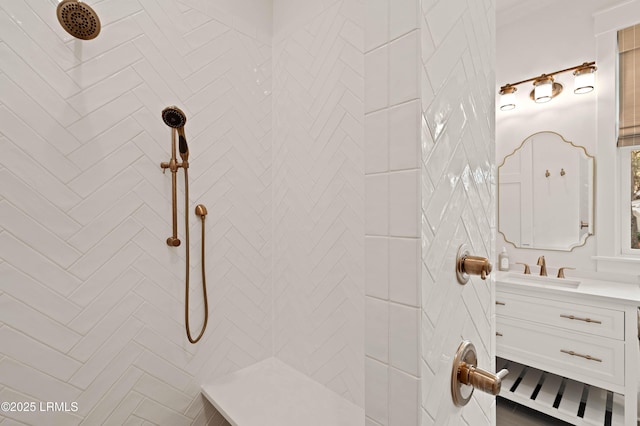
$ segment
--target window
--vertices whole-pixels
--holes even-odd
[[[631,215],[630,219],[631,235],[631,249],[640,249],[640,149],[630,151],[630,156],[631,194]]]
[[[620,180],[622,189],[621,196],[622,249],[623,253],[630,253],[637,254],[640,249],[640,107],[640,24],[618,31],[618,45],[619,83],[618,104],[619,116],[618,141],[621,175]]]

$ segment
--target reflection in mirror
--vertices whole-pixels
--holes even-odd
[[[528,248],[571,251],[575,247],[584,245],[588,236],[593,235],[594,185],[594,159],[583,147],[575,145],[554,132],[545,131],[531,135],[513,152],[505,157],[498,169],[498,229],[503,235],[506,241],[518,248]]]

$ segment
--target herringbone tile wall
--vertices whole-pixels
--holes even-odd
[[[477,391],[465,408],[454,407],[449,393],[452,358],[461,340],[471,340],[477,348],[480,367],[492,370],[495,351],[492,331],[493,299],[490,280],[484,281],[475,276],[463,287],[455,279],[455,257],[459,244],[466,243],[473,254],[494,259],[495,219],[494,112],[495,0],[441,0],[437,1],[422,1],[421,7],[422,165],[421,194],[422,204],[422,308],[421,319],[422,425],[464,424],[475,425],[489,425],[495,418],[495,398]]]
[[[285,6],[292,10],[277,10],[278,14],[285,17],[275,29],[273,63],[274,133],[273,164],[274,339],[276,356],[357,404],[363,405],[364,383],[363,228],[364,224],[363,145],[363,4],[362,0],[341,0],[332,2],[310,17],[294,13],[302,7],[297,1]],[[321,3],[306,1],[304,9],[318,8]]]
[[[60,29],[55,17],[56,0],[13,0],[0,2],[0,401],[36,401],[77,402],[77,412],[0,413],[0,423],[39,425],[107,424],[220,425],[225,421],[199,396],[201,381],[251,364],[272,354],[272,196],[271,3],[188,0],[106,0],[93,2],[104,24],[100,37],[90,43],[74,40]],[[191,210],[197,202],[208,206],[206,258],[210,306],[209,327],[200,345],[190,346],[184,335],[184,250],[168,248],[164,242],[170,231],[170,176],[162,174],[158,163],[168,160],[171,134],[160,118],[160,110],[175,103],[187,112],[186,132],[190,142],[192,325],[198,327],[202,319],[200,284],[200,224]],[[339,165],[357,155],[357,138],[345,126],[344,137],[352,150],[338,151]],[[183,235],[183,205],[179,203],[179,227]],[[345,237],[345,244],[357,245],[353,238]],[[243,6],[254,14],[239,15]],[[347,189],[343,198],[353,197]]]

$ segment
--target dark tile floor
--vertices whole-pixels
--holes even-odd
[[[496,410],[497,426],[571,426],[570,424],[536,411],[499,397]]]

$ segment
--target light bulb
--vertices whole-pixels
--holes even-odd
[[[549,76],[543,76],[538,79],[534,82],[535,90],[534,95],[534,99],[536,103],[544,103],[549,101],[552,99],[553,89],[553,78]]]
[[[514,109],[516,105],[515,102],[515,92],[518,90],[514,87],[510,86],[506,86],[500,89],[500,110],[505,111]]]
[[[595,67],[589,66],[590,67],[580,68],[574,72],[574,93],[578,94],[582,94],[590,92],[594,90],[595,82]]]

